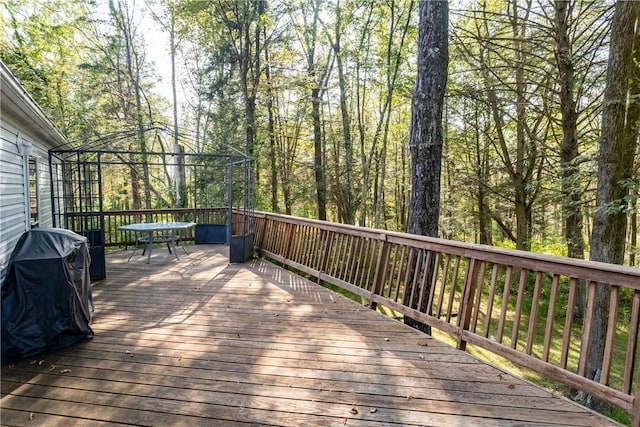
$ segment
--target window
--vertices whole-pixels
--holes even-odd
[[[39,183],[38,162],[36,158],[32,156],[28,156],[28,170],[29,174],[28,178],[29,188],[29,199],[30,221],[31,228],[39,226]]]

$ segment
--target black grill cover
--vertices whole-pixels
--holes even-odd
[[[22,235],[12,253],[6,277],[1,286],[2,309],[1,316],[1,327],[2,363],[37,354],[46,350],[63,348],[79,341],[93,336],[93,331],[89,325],[93,311],[89,270],[90,261],[87,238],[67,230],[54,228],[35,228]]]

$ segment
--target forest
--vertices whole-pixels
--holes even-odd
[[[188,153],[211,153],[230,146],[255,158],[257,209],[397,231],[408,231],[411,184],[410,126],[412,98],[417,74],[418,0],[258,0],[254,1],[198,0],[6,0],[2,3],[0,57],[72,143],[126,150],[170,152],[174,144],[181,144]],[[610,41],[615,5],[614,0],[452,0],[449,4],[449,64],[443,112],[443,142],[439,234],[444,238],[587,259],[595,212],[616,213],[627,219],[623,264],[637,265],[638,195],[640,188],[640,149],[637,119],[624,128],[633,149],[625,158],[632,167],[616,182],[625,190],[620,198],[597,208],[597,178]],[[165,191],[125,175],[114,177],[114,187],[105,193],[105,206],[117,209],[173,207],[183,202],[180,197],[155,197]],[[637,45],[627,94],[631,112],[640,94]],[[173,137],[151,130],[168,129]],[[630,39],[639,40],[638,29]]]

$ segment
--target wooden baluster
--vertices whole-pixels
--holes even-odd
[[[354,282],[359,283],[361,288],[366,289],[373,291],[373,287],[369,288],[369,282],[364,280],[362,273],[367,267],[369,257],[369,253],[374,243],[372,239],[368,238],[364,239],[363,237],[361,251],[364,255],[359,258],[359,262],[357,264],[354,276]]]
[[[440,290],[439,295],[438,305],[436,313],[436,317],[439,319],[441,316],[442,308],[444,301],[444,296],[446,292],[446,286],[450,263],[451,257],[449,254],[445,254],[445,263],[443,271]]]
[[[435,259],[433,263],[434,270],[431,281],[429,295],[429,299],[427,305],[427,314],[431,315],[433,311],[433,303],[436,291],[437,283],[439,275],[440,267],[440,263],[441,253],[436,251]]]
[[[495,293],[497,284],[498,270],[498,264],[494,263],[492,268],[492,272],[489,293],[487,304],[487,308],[485,316],[483,336],[487,339],[489,336],[493,309],[493,305],[495,298]]]
[[[414,263],[415,257],[415,248],[411,246],[408,252],[408,258],[406,263],[401,264],[405,266],[404,275],[403,285],[402,300],[403,305],[405,300],[405,295],[407,290],[411,289],[410,282],[412,274],[412,268]],[[398,301],[397,296],[396,297],[396,301]]]
[[[389,262],[390,245],[386,239],[385,233],[380,235],[381,246],[378,255],[374,278],[374,285],[373,285],[370,299],[371,303],[370,307],[374,310],[377,308],[377,303],[373,301],[373,295],[381,295],[384,288],[384,279],[387,274],[387,269]]]
[[[610,373],[613,357],[615,334],[616,336],[616,328],[618,316],[619,294],[619,286],[612,286],[610,294],[608,322],[606,335],[603,362],[600,380],[600,384],[609,384]]]
[[[368,258],[366,272],[367,270],[366,279],[366,283],[370,284],[372,290],[375,283],[375,271],[377,268],[376,262],[377,262],[379,251],[382,250],[382,241],[378,240],[372,240],[370,252]],[[384,294],[384,290],[385,284],[383,276],[383,288],[380,290],[381,294]],[[386,257],[387,259],[387,265],[386,269],[389,270],[388,265],[390,254]],[[387,275],[389,273],[383,273]],[[392,247],[392,245],[389,246]]]
[[[290,254],[295,241],[296,228],[296,224],[292,223],[288,223],[288,231],[286,235],[288,237],[284,241],[286,242],[286,246],[282,249],[284,249],[282,253],[285,260],[290,260]]]
[[[637,344],[640,321],[640,290],[635,290],[632,303],[632,309],[629,327],[625,365],[623,381],[623,387],[622,391],[630,395],[633,381],[633,375],[635,368],[635,362],[637,350]]]
[[[395,271],[398,258],[398,250],[399,246],[395,243],[393,246],[393,256],[389,255],[392,259],[392,263],[391,268],[388,269],[388,277],[386,283],[388,283],[386,295],[387,298],[390,298],[393,286],[394,280]]]
[[[592,327],[595,308],[596,292],[597,283],[589,281],[588,283],[587,302],[587,309],[585,315],[581,345],[580,350],[580,359],[578,369],[578,374],[586,378],[587,368],[587,364],[592,333]]]
[[[318,278],[318,284],[322,283],[321,277],[327,270],[330,259],[332,248],[333,247],[334,233],[328,230],[323,230],[321,233],[321,239],[323,239],[324,246],[324,250],[322,255]]]
[[[433,274],[431,266],[432,251],[426,251],[426,258],[425,263],[423,269],[423,276],[420,283],[420,295],[417,304],[418,310],[422,307],[426,291],[428,288],[430,291],[429,275]],[[430,307],[428,303],[425,309],[425,313],[430,314]]]
[[[416,249],[412,258],[415,262],[415,265],[412,267],[413,277],[409,279],[411,281],[404,285],[411,290],[411,293],[409,303],[409,307],[414,307],[414,301],[416,293],[416,286],[418,286],[418,278],[420,275],[420,268],[422,264],[422,249]],[[408,271],[409,274],[412,271]]]
[[[453,305],[455,298],[456,286],[459,274],[460,269],[461,257],[458,255],[456,255],[455,259],[453,277],[450,286],[449,298],[446,315],[446,322],[449,323],[452,317]],[[469,267],[467,264],[466,268],[468,269]]]
[[[478,280],[480,276],[481,264],[483,264],[475,259],[471,259],[466,261],[466,271],[461,301],[459,309],[460,313],[458,323],[458,327],[461,328],[461,332],[469,329],[471,319],[474,308],[472,303],[478,286]],[[460,333],[457,339],[457,348],[464,351],[466,350],[466,341],[462,339],[462,334]]]
[[[542,357],[545,362],[548,362],[553,332],[553,328],[555,315],[555,310],[557,299],[559,279],[559,275],[554,273],[551,286],[551,292],[545,328],[544,340],[543,349],[543,357]]]
[[[480,312],[480,306],[482,298],[484,285],[484,279],[485,277],[487,264],[486,261],[480,261],[480,270],[478,274],[478,278],[477,287],[475,294],[475,302],[473,306],[474,307],[473,316],[472,322],[469,328],[470,331],[475,333],[477,326],[479,316]]]
[[[569,295],[567,305],[567,310],[565,318],[565,323],[563,331],[563,336],[560,367],[566,370],[568,361],[568,357],[570,349],[571,337],[571,332],[573,325],[574,310],[577,294],[577,286],[579,286],[578,279],[574,278],[571,278],[570,283]]]
[[[516,309],[514,317],[511,340],[511,348],[516,349],[518,339],[520,322],[521,318],[522,309],[524,298],[524,294],[526,283],[527,269],[520,269],[520,277],[517,297],[516,304]]]
[[[535,330],[536,326],[539,302],[540,298],[543,273],[539,271],[536,274],[536,279],[534,287],[534,292],[532,300],[532,305],[529,318],[528,332],[527,336],[526,353],[531,356],[531,354],[535,337]]]

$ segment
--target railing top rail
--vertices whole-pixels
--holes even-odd
[[[627,286],[631,288],[640,290],[640,268],[571,258],[477,244],[454,241],[405,233],[375,229],[351,225],[335,223],[324,221],[256,211],[254,215],[259,218],[273,218],[283,222],[300,225],[311,225],[323,230],[353,235],[433,250],[496,263],[531,269],[536,271],[547,272],[611,284]]]
[[[191,207],[187,208],[157,208],[147,209],[125,210],[111,210],[95,211],[73,212],[66,212],[65,215],[70,217],[75,216],[86,216],[103,214],[106,215],[135,215],[158,214],[183,213],[190,213],[196,211],[225,211],[229,209],[226,207],[216,207],[196,208]]]

